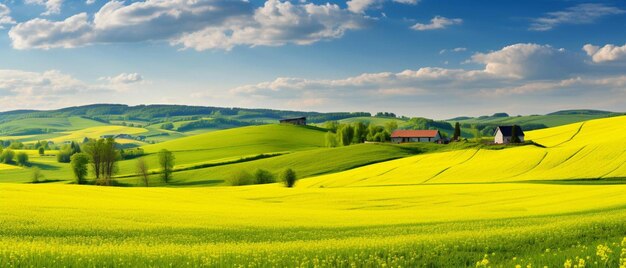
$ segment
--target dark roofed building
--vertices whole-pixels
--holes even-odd
[[[499,144],[507,144],[511,143],[514,130],[513,131],[514,127],[516,132],[520,142],[524,142],[524,139],[525,135],[521,127],[516,125],[514,126],[498,126],[495,131],[494,136],[494,143]]]
[[[441,142],[441,133],[437,130],[397,130],[392,133],[391,137],[391,141],[396,143],[417,142]]]
[[[281,124],[285,124],[302,125],[306,125],[306,117],[297,117],[299,118],[295,118],[281,119],[280,122]]]

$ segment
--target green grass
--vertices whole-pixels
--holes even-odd
[[[106,125],[106,124],[96,121],[79,117],[61,117],[57,118],[30,118],[8,121],[9,122],[0,123],[0,136],[22,134],[19,132],[28,132],[28,130],[38,129],[49,132],[50,131],[69,131],[78,130],[86,128]]]
[[[186,170],[174,173],[174,181],[171,185],[182,186],[213,185],[228,185],[230,179],[239,172],[244,171],[252,173],[257,169],[265,169],[277,175],[285,169],[290,168],[296,170],[300,178],[305,178],[317,175],[332,173],[346,170],[366,165],[433,151],[447,149],[441,145],[429,144],[413,145],[409,146],[389,144],[360,144],[347,147],[331,148],[322,148],[290,153],[258,160],[232,164],[220,165],[212,167]],[[131,184],[138,182],[136,177],[117,179]],[[129,168],[136,163],[136,160],[125,161]],[[155,158],[147,161],[156,168]],[[223,162],[238,160],[239,158],[221,160]],[[159,178],[155,175],[153,183],[158,183]],[[220,164],[219,160],[213,163]],[[176,168],[185,168],[179,165]]]

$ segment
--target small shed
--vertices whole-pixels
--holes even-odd
[[[514,126],[498,126],[495,131],[494,136],[494,143],[497,144],[507,144],[511,143],[512,139],[513,132],[515,131],[517,136],[518,136],[520,142],[524,142],[524,139],[525,135],[521,127],[516,125]]]
[[[306,125],[306,117],[299,117],[298,118],[294,118],[282,119],[278,121],[282,124],[305,125]]]
[[[391,141],[395,143],[422,142],[442,142],[441,135],[439,130],[397,130],[392,133],[391,137]]]

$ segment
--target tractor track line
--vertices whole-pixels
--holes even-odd
[[[437,177],[445,172],[451,168],[455,166],[458,166],[463,164],[469,161],[474,158],[476,154],[481,150],[479,149],[477,149],[469,158],[455,165],[451,166],[450,166],[442,170],[430,178],[422,182],[421,184],[424,184],[433,179]]]
[[[569,139],[551,147],[557,147],[568,142],[572,141],[581,131],[586,122],[582,122],[578,129]]]

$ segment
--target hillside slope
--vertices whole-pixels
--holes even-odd
[[[544,148],[533,146],[523,146],[502,150],[472,149],[430,154],[416,156],[369,166],[348,171],[310,179],[301,183],[309,187],[322,187],[363,186],[456,183],[473,183],[549,180],[617,178],[626,176],[626,133],[623,128],[626,124],[626,116],[593,120],[576,124],[529,132],[526,138],[548,146]]]

